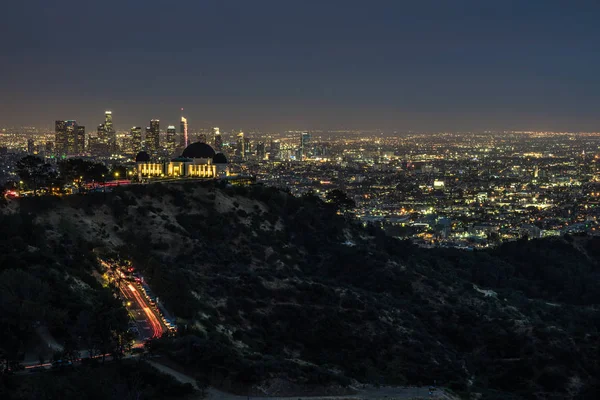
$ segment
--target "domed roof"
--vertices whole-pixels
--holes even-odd
[[[217,152],[213,158],[213,164],[224,164],[228,163],[226,156],[222,153],[219,152],[218,154]]]
[[[192,159],[180,156],[175,158],[174,158],[170,161],[175,162],[190,162],[194,161]]]
[[[196,142],[187,146],[183,152],[181,157],[192,158],[212,158],[215,156],[215,152],[211,146],[205,143],[201,142]]]
[[[150,161],[150,156],[147,152],[143,151],[141,151],[136,155],[135,160],[137,162],[146,162]]]

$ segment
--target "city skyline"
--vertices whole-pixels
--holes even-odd
[[[193,126],[239,126],[276,131],[290,127],[309,129],[373,128],[423,131],[504,129],[569,130],[596,131],[600,125],[600,83],[594,67],[600,60],[594,46],[600,35],[595,19],[600,5],[590,3],[568,8],[558,1],[542,1],[489,3],[466,0],[458,2],[427,1],[409,4],[382,1],[367,8],[359,1],[304,2],[293,5],[273,1],[179,2],[166,7],[159,1],[106,2],[83,6],[78,2],[66,0],[50,7],[36,0],[23,4],[14,1],[5,7],[0,57],[4,77],[0,82],[0,126],[50,126],[55,118],[78,119],[90,127],[100,109],[118,110],[117,129],[125,129],[153,117],[176,125],[176,111],[183,107]],[[151,31],[140,22],[153,17],[163,22]],[[90,29],[97,21],[111,20],[111,30]],[[70,15],[74,16],[67,25],[54,23]],[[178,30],[167,29],[168,21],[178,21]],[[133,23],[140,20],[139,29],[131,29]]]
[[[3,3],[0,27],[0,228],[0,400],[75,399],[322,399],[579,400],[600,399],[600,105],[599,1],[550,0],[320,0],[140,0],[89,2],[78,0],[28,0]]]

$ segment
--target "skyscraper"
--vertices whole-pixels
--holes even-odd
[[[271,141],[270,150],[270,155],[269,159],[272,160],[280,160],[281,158],[281,144],[280,140],[276,139]]]
[[[132,142],[132,151],[134,155],[136,155],[141,151],[143,147],[142,134],[142,128],[138,126],[138,127],[135,126],[130,129],[130,131]]]
[[[105,124],[104,122],[105,128],[107,133],[113,132],[113,125],[112,112],[110,111],[105,111]]]
[[[100,156],[106,156],[117,151],[117,139],[113,124],[113,115],[111,111],[105,111],[104,123],[98,125],[95,137],[90,135],[88,142],[88,149],[92,154]],[[80,151],[81,153],[83,150],[83,146]]]
[[[99,141],[99,142],[103,142],[106,138],[106,133],[105,124],[99,124],[97,128],[97,137]]]
[[[84,150],[85,144],[85,127],[78,127],[76,120],[64,120],[66,121],[57,120],[55,123],[55,131],[56,153],[57,157],[78,154]],[[83,136],[83,144],[81,142]]]
[[[306,132],[302,132],[301,135],[300,147],[299,152],[299,160],[302,160],[309,156],[310,156],[310,143],[311,137],[310,133]]]
[[[223,142],[221,134],[218,127],[214,127],[216,128],[213,128],[214,132],[214,147],[217,152],[222,152],[223,146]]]
[[[81,154],[85,152],[85,126],[76,126],[75,133],[75,144],[74,153],[77,154]]]
[[[98,156],[103,156],[108,154],[109,152],[108,144],[106,139],[106,135],[105,124],[98,124],[95,136],[90,135],[88,142],[88,149],[93,155]]]
[[[209,144],[213,145],[213,149],[214,147],[215,141],[218,131],[219,133],[219,129],[218,127],[214,127],[211,134],[209,139],[210,143]]]
[[[246,160],[249,159],[252,153],[252,147],[249,138],[244,138],[244,157],[242,157]]]
[[[245,145],[244,134],[243,132],[239,132],[237,136],[237,142],[235,155],[241,159],[245,158]]]
[[[72,155],[77,154],[77,123],[74,119],[65,121],[66,131],[66,151],[62,154],[67,155]]]
[[[115,152],[117,149],[116,132],[113,126],[113,118],[112,111],[105,111],[104,135],[104,139],[102,140],[107,146],[110,152]]]
[[[182,116],[181,118],[180,125],[181,142],[181,146],[185,148],[188,144],[188,123],[186,118]]]
[[[153,136],[152,131],[150,126],[147,126],[145,129],[145,133],[143,142],[144,146],[143,147],[146,152],[149,152],[149,142],[150,140]]]
[[[57,156],[65,155],[67,150],[66,126],[66,122],[62,120],[55,120],[55,147]]]
[[[145,142],[147,151],[149,152],[152,157],[157,157],[160,147],[160,136],[159,119],[152,119],[150,122],[150,126],[146,128],[146,137]]]
[[[176,142],[176,136],[177,134],[175,126],[171,125],[167,127],[167,133],[166,140],[167,144],[166,146],[169,153],[173,153],[174,152],[177,145]]]

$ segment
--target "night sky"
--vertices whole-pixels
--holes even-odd
[[[90,130],[102,121],[105,108],[113,110],[116,128],[147,125],[150,118],[161,118],[161,125],[176,124],[182,106],[193,128],[215,125],[228,128],[275,130],[289,129],[376,128],[401,131],[512,129],[600,130],[600,5],[598,1],[511,0],[388,0],[118,0],[91,1],[77,0],[5,0],[0,11],[0,126],[38,125],[51,128],[55,119],[76,119]]]

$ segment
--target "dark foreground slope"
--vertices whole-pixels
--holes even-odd
[[[600,283],[598,262],[600,239],[584,238],[515,242],[488,252],[471,252],[422,250],[383,235],[379,230],[362,228],[337,215],[334,208],[313,197],[295,198],[284,192],[260,186],[231,188],[185,184],[157,185],[124,188],[112,194],[47,200],[47,211],[37,212],[35,222],[50,235],[79,241],[87,246],[109,248],[130,259],[143,271],[153,289],[182,322],[181,337],[159,340],[151,346],[218,386],[234,388],[290,382],[322,387],[345,385],[353,380],[375,383],[425,385],[435,382],[461,392],[485,393],[486,398],[595,398],[599,369],[598,358]],[[40,208],[24,201],[17,212],[27,214]]]

